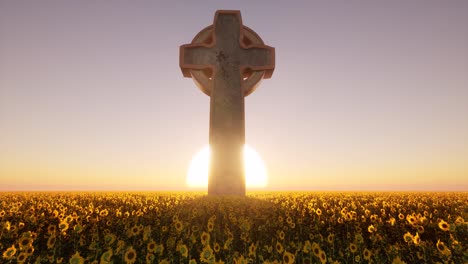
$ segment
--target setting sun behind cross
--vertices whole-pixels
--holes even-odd
[[[244,145],[244,154],[243,152],[246,182],[246,187],[251,188],[262,188],[266,187],[268,180],[267,174],[264,162],[258,153],[258,152],[248,145]],[[210,147],[207,145],[195,154],[191,161],[188,169],[186,182],[189,187],[198,188],[206,188],[208,185],[208,174],[210,158]]]

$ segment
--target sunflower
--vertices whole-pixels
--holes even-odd
[[[56,240],[56,236],[54,235],[53,235],[49,237],[47,241],[47,245],[48,249],[52,249],[55,245]]]
[[[77,252],[73,255],[72,256],[69,261],[70,264],[83,264],[84,262],[84,258],[81,256],[80,256],[79,252],[75,251]]]
[[[105,235],[104,238],[104,242],[109,246],[114,243],[116,239],[116,235],[112,234],[113,233],[109,233]]]
[[[311,244],[309,240],[306,240],[303,247],[303,252],[305,253],[309,253],[312,249]]]
[[[155,259],[156,258],[154,254],[148,252],[146,256],[146,258],[145,258],[147,263],[153,263]]]
[[[375,232],[376,230],[376,229],[373,225],[369,225],[371,226],[368,226],[368,232],[371,233]]]
[[[410,232],[406,232],[408,233],[405,233],[403,237],[405,242],[409,243],[413,241],[413,236]]]
[[[419,234],[416,232],[416,235],[413,237],[413,241],[415,245],[419,245],[421,241]]]
[[[424,227],[420,225],[420,226],[417,227],[417,231],[422,234],[425,232],[425,231]]]
[[[285,236],[285,234],[283,230],[282,229],[279,233],[279,238],[282,240],[284,240]]]
[[[134,263],[136,260],[137,255],[135,250],[134,250],[132,246],[130,246],[126,251],[124,255],[124,257],[125,263],[130,264]]]
[[[369,249],[365,248],[363,252],[363,257],[366,261],[370,261],[371,259],[372,253]]]
[[[205,245],[209,243],[210,239],[210,234],[206,232],[203,232],[201,235],[201,241],[202,245]]]
[[[62,232],[66,231],[69,227],[69,226],[68,222],[64,221],[62,221],[61,223],[60,221],[59,228]]]
[[[325,264],[327,262],[326,253],[322,250],[320,250],[319,254],[319,258],[322,264]]]
[[[183,226],[182,222],[177,220],[177,221],[174,222],[174,226],[176,230],[176,231],[180,233],[182,231],[183,227]]]
[[[179,251],[181,255],[185,258],[189,257],[188,256],[188,249],[186,245],[184,244],[180,246],[179,247]],[[219,250],[219,244],[218,246],[218,252]]]
[[[281,253],[285,250],[284,249],[283,245],[279,242],[276,243],[276,247],[275,247],[277,252],[280,253]]]
[[[449,247],[446,247],[444,243],[440,241],[440,238],[437,242],[436,246],[438,251],[444,255],[448,256],[452,253],[451,252],[448,248]]]
[[[407,215],[407,216],[406,218],[409,223],[414,226],[417,224],[417,220],[415,216],[411,215]]]
[[[34,251],[34,247],[32,246],[30,247],[28,247],[25,252],[26,254],[30,256],[31,255],[32,255]]]
[[[56,230],[56,225],[52,224],[51,224],[48,226],[47,233],[51,235],[55,234]]]
[[[254,243],[250,243],[252,244],[249,247],[249,251],[248,256],[251,257],[255,257],[256,255],[256,248],[257,248],[255,244]]]
[[[441,230],[444,231],[449,231],[450,227],[450,225],[446,222],[443,220],[441,220],[438,225]]]
[[[104,209],[100,211],[99,214],[101,217],[104,217],[108,215],[108,210],[106,209]]]
[[[327,237],[328,244],[329,243],[333,243],[334,241],[335,235],[332,233],[330,233]]]
[[[291,264],[295,262],[295,257],[292,253],[285,251],[283,255],[283,263],[287,264]]]
[[[110,248],[101,255],[100,262],[102,264],[107,264],[111,262],[111,258],[113,255],[113,250],[114,249]]]
[[[197,261],[194,259],[190,259],[189,264],[197,264]]]
[[[22,251],[31,246],[33,242],[34,241],[30,238],[26,236],[22,236],[19,240],[18,242],[19,246],[19,249]]]
[[[397,257],[393,259],[392,264],[405,264],[407,263],[403,261],[399,258],[401,257]]]
[[[22,252],[18,255],[17,260],[18,264],[23,263],[25,262],[28,257],[28,255],[24,252]]]
[[[153,253],[157,252],[156,251],[156,243],[152,240],[147,244],[147,248],[148,252]]]
[[[14,245],[10,246],[12,247],[7,248],[5,252],[3,253],[2,257],[6,259],[12,259],[16,253],[17,250],[16,249]]]
[[[218,242],[217,242],[214,244],[214,248],[213,248],[216,253],[220,251],[221,248]]]
[[[320,257],[319,256],[321,249],[318,243],[314,242],[312,244],[312,251],[316,257]]]
[[[213,221],[208,221],[207,226],[208,232],[212,232],[214,228],[214,224]]]
[[[398,217],[401,221],[402,220],[405,218],[404,214],[400,213],[399,213]]]
[[[316,213],[319,217],[320,216],[322,215],[322,211],[319,207],[316,211]]]
[[[140,230],[140,228],[138,226],[134,225],[130,230],[130,236],[137,236],[139,234]]]
[[[355,253],[356,253],[358,248],[356,244],[352,243],[350,243],[349,248],[350,252]]]
[[[214,261],[214,258],[213,251],[209,245],[206,245],[203,250],[200,254],[200,261],[205,262],[210,262]]]
[[[158,244],[156,245],[155,254],[162,255],[164,251],[164,245],[162,244]]]

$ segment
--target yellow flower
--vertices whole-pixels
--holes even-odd
[[[116,235],[112,234],[113,233],[109,233],[105,235],[104,238],[105,243],[109,246],[114,243],[116,239]]]
[[[444,243],[439,240],[441,239],[439,239],[436,245],[438,251],[444,255],[448,256],[451,255],[451,251],[446,247]]]
[[[183,227],[183,226],[182,222],[177,220],[177,221],[174,222],[174,226],[176,230],[176,231],[180,233],[182,231]]]
[[[8,259],[12,259],[14,255],[15,255],[17,250],[16,249],[14,245],[10,246],[12,247],[7,248],[7,250],[2,254],[3,258]]]
[[[102,210],[99,212],[99,214],[102,218],[103,217],[107,216],[108,214],[108,210],[106,209]]]
[[[417,220],[415,216],[411,215],[407,215],[407,216],[406,218],[409,223],[414,226],[415,225],[417,224]]]
[[[279,233],[279,238],[282,240],[284,240],[285,236],[285,234],[283,230],[282,229]]]
[[[109,264],[111,260],[111,258],[113,255],[113,249],[111,248],[109,249],[102,254],[100,260],[100,264]]]
[[[393,259],[392,264],[405,264],[407,263],[403,261],[399,258],[401,257],[397,257]]]
[[[194,259],[190,259],[189,264],[197,264],[197,261]]]
[[[285,251],[283,255],[283,263],[287,264],[291,264],[295,262],[295,257],[292,253]]]
[[[47,229],[48,234],[52,235],[55,234],[56,230],[56,225],[50,224],[48,227],[48,231]]]
[[[322,211],[319,207],[316,211],[316,213],[319,217],[320,216],[322,215]]]
[[[69,227],[69,226],[68,222],[64,221],[62,221],[61,223],[60,221],[59,228],[62,232],[66,231]]]
[[[371,233],[375,232],[376,230],[376,228],[372,225],[371,224],[368,228],[368,232]]]
[[[212,221],[208,221],[207,226],[208,232],[212,232],[214,228],[214,223]]]
[[[320,250],[319,255],[320,260],[322,264],[325,264],[327,260],[326,255],[326,253],[322,250]]]
[[[155,253],[156,249],[156,243],[152,240],[147,244],[147,248],[148,252],[153,253]]]
[[[149,264],[149,263],[153,263],[155,259],[155,258],[154,254],[148,252],[146,256],[146,262]]]
[[[400,220],[403,220],[405,218],[404,214],[400,213],[399,214],[398,216]]]
[[[206,232],[202,232],[201,237],[201,241],[202,245],[205,245],[209,243],[210,239],[210,234]]]
[[[334,241],[335,235],[332,233],[331,233],[327,236],[327,240],[329,243],[333,243]]]
[[[214,250],[215,252],[219,252],[221,247],[220,246],[218,242],[217,241],[214,245]]]
[[[248,256],[251,257],[255,257],[256,255],[256,248],[257,248],[255,244],[254,243],[250,243],[252,244],[249,247],[249,251]]]
[[[184,258],[188,257],[188,249],[186,245],[184,244],[179,247],[179,251],[183,257],[186,257]],[[219,245],[218,246],[219,248]]]
[[[136,260],[137,255],[135,250],[134,250],[132,246],[130,246],[126,251],[124,255],[124,257],[125,263],[130,264],[134,263]]]
[[[350,252],[354,253],[357,252],[358,247],[357,246],[356,244],[352,243],[351,242],[349,246]]]
[[[418,233],[416,231],[416,235],[413,237],[413,241],[415,245],[419,245],[421,240]]]
[[[84,258],[80,256],[79,252],[77,252],[73,255],[72,256],[69,261],[70,264],[83,264],[84,262]]]
[[[56,236],[54,235],[53,235],[49,237],[47,241],[47,248],[50,249],[54,248],[56,240]]]
[[[406,232],[408,233],[405,233],[403,237],[405,242],[409,243],[413,241],[413,236],[410,232]]]
[[[372,254],[372,253],[369,249],[365,248],[363,252],[363,258],[368,261],[370,261]]]
[[[18,264],[22,263],[26,263],[25,262],[28,257],[28,255],[24,252],[22,252],[18,255],[17,260]]]
[[[19,243],[19,248],[20,250],[24,250],[32,245],[33,241],[31,238],[24,236],[22,236],[19,240],[18,245]]]
[[[319,243],[313,242],[312,245],[312,251],[316,257],[319,257],[321,249],[319,245],[317,244]]]
[[[203,262],[210,262],[214,261],[214,258],[213,251],[209,245],[206,245],[200,255],[200,261]]]
[[[311,244],[309,240],[306,240],[304,244],[303,251],[305,253],[309,253],[311,250],[312,249]]]
[[[276,247],[275,247],[277,252],[280,253],[281,253],[285,250],[284,249],[283,245],[279,242],[276,243]]]
[[[438,225],[441,230],[444,231],[449,231],[450,227],[450,225],[446,222],[443,220],[441,220]]]

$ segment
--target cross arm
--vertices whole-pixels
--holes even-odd
[[[190,70],[200,70],[209,68],[213,68],[215,61],[215,57],[213,49],[202,44],[187,44],[180,47],[180,67],[182,71],[184,77],[191,77]]]
[[[254,71],[259,71],[264,70],[265,72],[264,78],[271,78],[273,71],[275,67],[275,48],[265,45],[253,45],[248,48],[243,48],[241,59],[241,64],[243,68],[249,68]]]

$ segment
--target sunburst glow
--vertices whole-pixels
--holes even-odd
[[[257,188],[265,187],[267,184],[267,175],[264,163],[260,156],[253,148],[248,145],[244,145],[244,161],[246,181],[246,187]],[[202,188],[206,188],[208,185],[208,173],[210,158],[210,150],[209,146],[205,146],[194,156],[190,164],[187,175],[187,185],[191,187]]]

